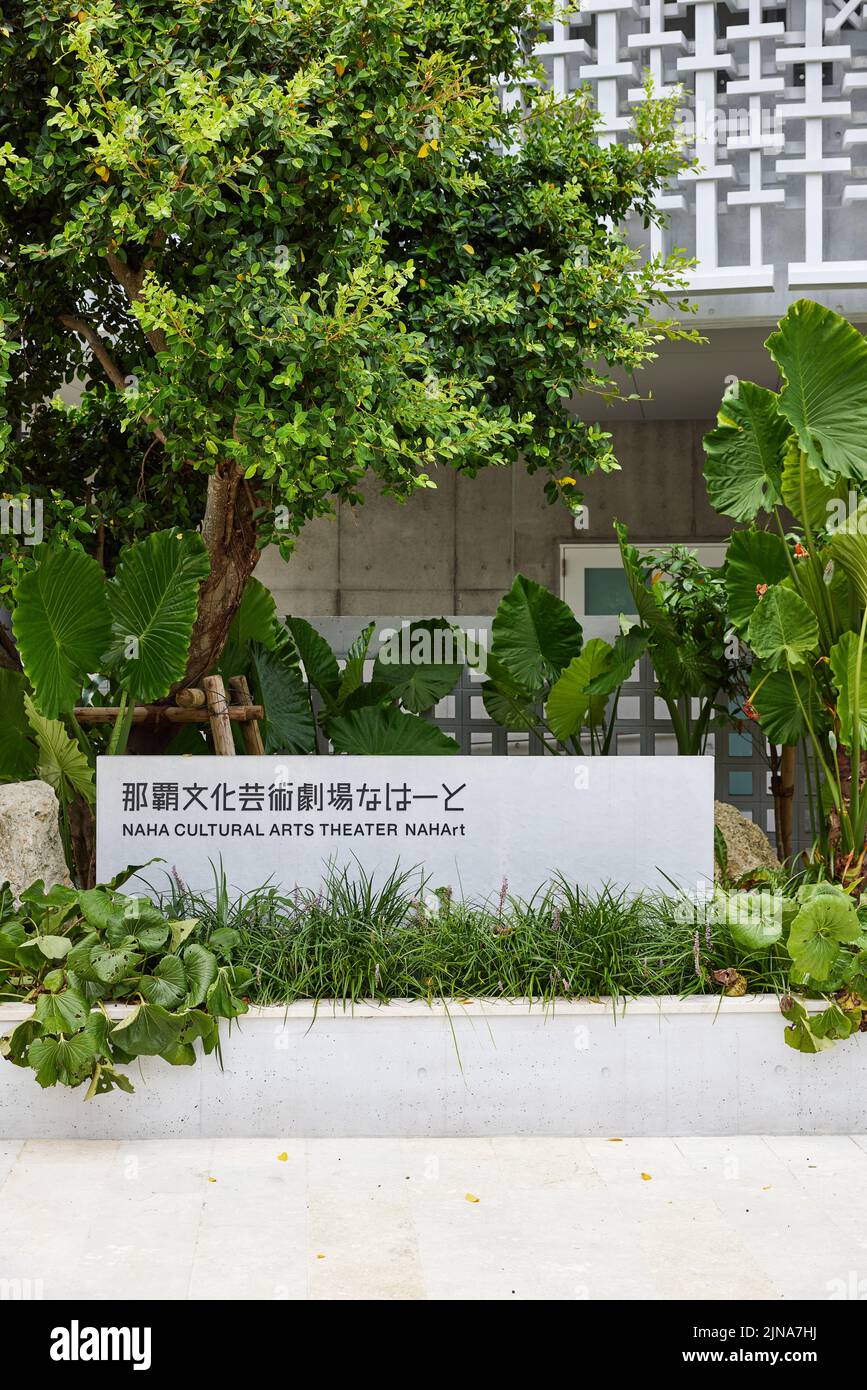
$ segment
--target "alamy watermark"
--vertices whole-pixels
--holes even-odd
[[[25,545],[34,546],[41,543],[44,535],[43,512],[43,499],[35,499],[1,498],[0,503],[0,535],[14,535],[22,539]]]

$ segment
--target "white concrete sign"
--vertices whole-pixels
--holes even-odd
[[[375,874],[380,884],[397,864],[413,873],[413,888],[425,877],[429,889],[449,885],[457,896],[483,899],[499,893],[504,878],[510,893],[528,897],[558,873],[585,887],[664,888],[667,877],[690,889],[713,876],[713,759],[700,757],[299,757],[107,757],[97,760],[97,876],[103,882],[129,866],[157,858],[163,861],[143,871],[142,880],[160,889],[172,867],[193,890],[211,890],[220,860],[233,889],[252,890],[269,880],[284,889],[320,887],[328,862]]]

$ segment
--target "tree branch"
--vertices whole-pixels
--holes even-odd
[[[64,314],[59,316],[59,322],[71,331],[82,337],[86,341],[108,377],[118,391],[125,392],[127,384],[126,379],[106,348],[104,341],[93,327],[85,320],[77,316]],[[166,437],[161,428],[153,422],[152,417],[146,417],[156,437],[162,444],[166,444]]]
[[[118,257],[115,252],[108,250],[105,255],[110,269],[127,294],[130,300],[134,302],[140,301],[145,272],[144,269],[136,271]],[[145,334],[155,353],[165,352],[167,346],[166,335],[164,329],[157,329]]]

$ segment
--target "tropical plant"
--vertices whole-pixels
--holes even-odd
[[[84,891],[57,885],[47,890],[40,880],[25,891],[16,907],[7,883],[0,891],[0,1000],[33,1003],[33,1014],[0,1039],[0,1054],[15,1065],[32,1068],[40,1085],[87,1086],[85,1100],[116,1088],[131,1093],[134,1087],[124,1069],[140,1056],[158,1056],[173,1065],[193,1065],[196,1060],[195,1043],[200,1040],[205,1053],[219,1052],[219,1019],[231,1019],[248,1011],[244,996],[252,972],[231,962],[240,936],[228,927],[205,932],[196,918],[178,919],[168,916],[149,899],[119,893],[117,882]],[[129,1002],[134,1006],[120,1018],[109,1006]]]
[[[59,800],[62,832],[70,864],[85,885],[91,868],[95,757],[100,752],[123,752],[135,705],[161,700],[184,675],[200,587],[209,569],[206,547],[199,534],[166,530],[134,543],[123,552],[114,577],[108,581],[101,566],[80,548],[55,545],[40,546],[35,564],[24,572],[13,593],[12,626],[16,644],[16,668],[0,669],[5,729],[0,739],[0,782],[37,776],[53,785]],[[108,704],[121,710],[117,721],[87,734],[72,714],[80,704]]]
[[[734,532],[728,548],[725,577],[731,625],[754,656],[748,711],[771,743],[801,747],[816,850],[832,879],[859,881],[862,873],[867,825],[867,795],[864,788],[867,739],[867,443],[867,342],[840,314],[805,299],[792,306],[765,344],[784,382],[778,393],[748,382],[738,382],[722,401],[717,428],[705,437],[707,487],[712,504],[748,528]],[[765,515],[773,520],[774,531],[758,525]],[[787,513],[796,519],[791,531]]]
[[[492,624],[490,651],[485,654],[486,679],[481,688],[486,711],[494,722],[510,731],[528,732],[548,753],[608,753],[611,747],[620,687],[630,674],[645,642],[638,630],[626,627],[612,645],[596,637],[584,644],[582,629],[569,606],[545,587],[519,574],[499,605]]]
[[[246,674],[257,702],[264,707],[263,740],[266,753],[317,753],[331,747],[335,753],[372,754],[448,754],[458,752],[458,745],[434,724],[420,717],[453,690],[460,678],[463,662],[454,658],[461,649],[445,619],[431,619],[408,625],[393,642],[385,642],[374,660],[369,654],[376,624],[368,622],[350,649],[342,666],[324,637],[304,618],[289,616],[281,625],[271,593],[254,578],[249,579],[220,664],[226,675]],[[372,665],[370,678],[365,680],[365,667]]]
[[[640,553],[628,543],[627,527],[615,522],[625,575],[638,617],[637,633],[641,633],[656,676],[657,693],[668,709],[679,755],[704,754],[712,728],[728,718],[742,691],[743,675],[738,655],[733,651],[727,611],[727,596],[721,571],[705,567],[691,548],[680,544],[661,552]]]
[[[619,229],[631,213],[647,224],[661,219],[655,195],[684,164],[675,121],[676,93],[637,105],[635,139],[613,145],[598,141],[599,114],[585,91],[559,99],[545,91],[542,66],[529,56],[553,3],[382,0],[375,9],[346,0],[292,6],[280,0],[93,1],[72,9],[66,0],[19,0],[0,26],[0,308],[5,490],[41,498],[59,489],[72,507],[69,518],[45,507],[51,536],[80,520],[93,527],[89,546],[110,566],[151,509],[161,525],[201,526],[210,561],[187,659],[189,685],[215,666],[260,547],[274,541],[286,551],[307,519],[356,500],[368,469],[398,498],[431,486],[444,465],[468,472],[520,459],[548,474],[547,495],[578,505],[580,476],[615,465],[608,433],[562,407],[585,388],[617,395],[617,373],[642,367],[665,337],[687,336],[665,313],[681,307],[683,260],[640,257]],[[57,407],[58,391],[75,378],[85,391],[87,406]],[[500,84],[515,90],[519,100],[502,102]],[[29,565],[28,549],[19,545],[15,565]],[[14,338],[27,352],[6,353]]]

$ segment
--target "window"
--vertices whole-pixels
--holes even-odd
[[[560,546],[561,596],[570,606],[581,624],[586,637],[598,636],[610,640],[618,633],[618,619],[621,612],[633,619],[637,618],[631,607],[631,598],[621,564],[619,548],[616,544],[580,544],[571,543]],[[691,547],[705,565],[716,567],[724,563],[726,543],[697,544]],[[674,542],[669,540],[638,544],[639,552],[667,549]]]

